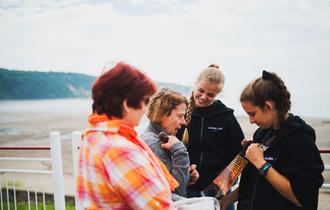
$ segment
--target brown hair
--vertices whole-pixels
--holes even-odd
[[[123,117],[123,105],[124,100],[127,100],[127,105],[133,108],[137,109],[141,108],[141,103],[145,97],[153,95],[156,91],[156,85],[150,78],[135,67],[123,62],[120,62],[111,69],[105,72],[99,77],[97,79],[93,85],[92,90],[92,97],[93,101],[92,108],[94,113],[101,114],[106,114],[110,118],[114,116],[121,118]]]
[[[166,88],[162,88],[152,97],[150,103],[148,111],[147,116],[150,120],[159,124],[161,123],[161,119],[165,116],[170,116],[171,113],[173,109],[174,109],[179,105],[183,103],[187,105],[188,105],[188,102],[186,98],[180,93],[171,90]]]
[[[247,101],[260,108],[263,109],[267,100],[270,100],[274,102],[276,110],[278,111],[278,116],[281,123],[285,118],[286,113],[290,110],[291,107],[290,94],[281,78],[276,75],[276,74],[271,72],[263,71],[262,77],[260,77],[255,80],[251,82],[246,86],[241,94],[240,99],[241,102],[247,102]]]

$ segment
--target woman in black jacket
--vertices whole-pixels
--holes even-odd
[[[196,164],[200,175],[199,180],[195,184],[188,186],[187,193],[187,197],[195,197],[202,196],[204,189],[211,185],[216,176],[224,169],[240,150],[241,146],[240,142],[243,140],[244,136],[240,126],[231,109],[225,106],[220,100],[215,100],[216,96],[220,93],[224,85],[224,77],[222,72],[217,65],[212,64],[201,72],[197,78],[193,92],[191,97],[186,116],[187,126],[184,132],[181,129],[181,135],[179,135],[179,140],[182,136],[183,141],[187,146],[191,164]],[[205,194],[209,196],[215,196],[215,194]]]
[[[289,113],[291,105],[290,94],[282,80],[274,73],[263,71],[263,76],[255,80],[248,84],[241,94],[240,100],[243,108],[249,116],[251,123],[254,123],[261,127],[254,133],[253,141],[246,151],[246,158],[250,161],[242,173],[239,188],[227,195],[221,201],[221,208],[225,208],[228,204],[233,202],[238,199],[238,210],[277,210],[281,209],[290,210],[316,210],[318,202],[318,193],[323,181],[322,173],[324,166],[318,150],[315,144],[315,131],[299,117]]]

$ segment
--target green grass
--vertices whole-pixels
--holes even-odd
[[[7,182],[2,182],[1,185],[3,187],[8,185],[9,188],[13,188],[15,185],[15,188],[21,187],[22,185],[22,183],[18,181],[12,182],[14,181],[9,181]]]
[[[28,210],[28,203],[26,202],[17,202],[17,209],[20,210]],[[68,210],[75,210],[75,206],[74,203],[68,202],[66,202],[65,209]],[[46,210],[55,210],[55,206],[54,203],[46,203]],[[33,202],[31,202],[30,205],[30,209],[32,210],[36,210],[36,204]],[[12,202],[11,200],[9,204],[10,206],[10,210],[14,210],[15,208],[13,200]],[[38,210],[43,210],[44,208],[44,207],[43,203],[38,203]],[[3,205],[4,209],[6,209],[8,208],[7,203],[8,202],[4,202]]]
[[[17,205],[17,209],[20,210],[28,210],[29,208],[28,203],[24,202],[18,202]],[[66,203],[65,208],[67,210],[74,210],[75,208],[74,203]],[[52,203],[46,203],[46,210],[55,210],[55,205]],[[43,203],[38,203],[38,210],[43,210],[44,208],[44,207]],[[31,210],[36,210],[36,204],[34,203],[30,203]],[[10,210],[14,210],[15,209],[14,202],[10,202]],[[7,201],[3,206],[5,210],[6,209],[8,208],[7,203]]]
[[[28,210],[27,192],[25,191],[18,190],[17,192],[16,190],[16,202],[17,210]],[[35,194],[34,192],[30,192],[30,209],[33,210],[43,210],[44,208],[43,201],[43,197],[42,193],[38,193],[37,196],[38,203],[38,207],[36,208],[35,198]],[[55,210],[55,208],[53,194],[45,194],[45,209],[48,210]],[[74,196],[66,196],[65,199],[66,206],[65,207],[66,210],[75,210]],[[15,208],[14,203],[13,190],[9,188],[9,204],[10,210],[14,210]],[[2,189],[2,199],[3,203],[2,204],[4,209],[8,210],[7,198],[7,194],[6,189]]]

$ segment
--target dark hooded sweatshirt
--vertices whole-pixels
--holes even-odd
[[[274,169],[287,178],[290,182],[293,192],[303,207],[300,208],[278,193],[265,178],[257,173],[257,169],[249,163],[242,173],[239,188],[239,195],[238,210],[288,210],[316,210],[318,201],[318,192],[323,182],[323,178],[321,174],[324,169],[324,166],[318,150],[315,144],[315,131],[300,118],[290,114],[288,119],[282,124],[280,130],[264,129],[259,128],[255,133],[253,138],[255,142],[261,143],[266,142],[270,135],[275,135],[275,139],[271,143],[269,148],[264,153],[265,160],[271,163]]]
[[[210,107],[194,108],[191,122],[188,127],[189,139],[188,151],[191,164],[196,164],[200,177],[197,183],[188,187],[194,190],[201,191],[211,184],[216,177],[230,162],[237,154],[241,150],[241,146],[240,142],[243,140],[244,136],[240,126],[237,120],[233,114],[233,110],[227,107],[220,101],[216,100]],[[183,128],[178,133],[178,138],[182,140]]]

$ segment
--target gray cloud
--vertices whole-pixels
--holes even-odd
[[[1,65],[5,67],[24,69],[71,71],[81,72],[95,75],[99,73],[104,63],[110,60],[124,59],[144,68],[153,77],[158,80],[175,82],[191,86],[198,71],[211,63],[218,63],[225,71],[230,89],[240,89],[245,80],[255,78],[263,68],[273,69],[282,74],[297,87],[302,87],[295,78],[298,74],[304,76],[302,80],[307,81],[316,70],[315,79],[319,81],[313,88],[327,88],[325,78],[330,76],[326,69],[329,64],[330,11],[328,1],[287,1],[283,0],[267,2],[262,1],[226,0],[163,1],[159,0],[116,0],[112,1],[72,0],[47,1],[39,0],[11,1],[0,2],[0,24],[2,28],[0,32],[1,50],[0,57]]]

